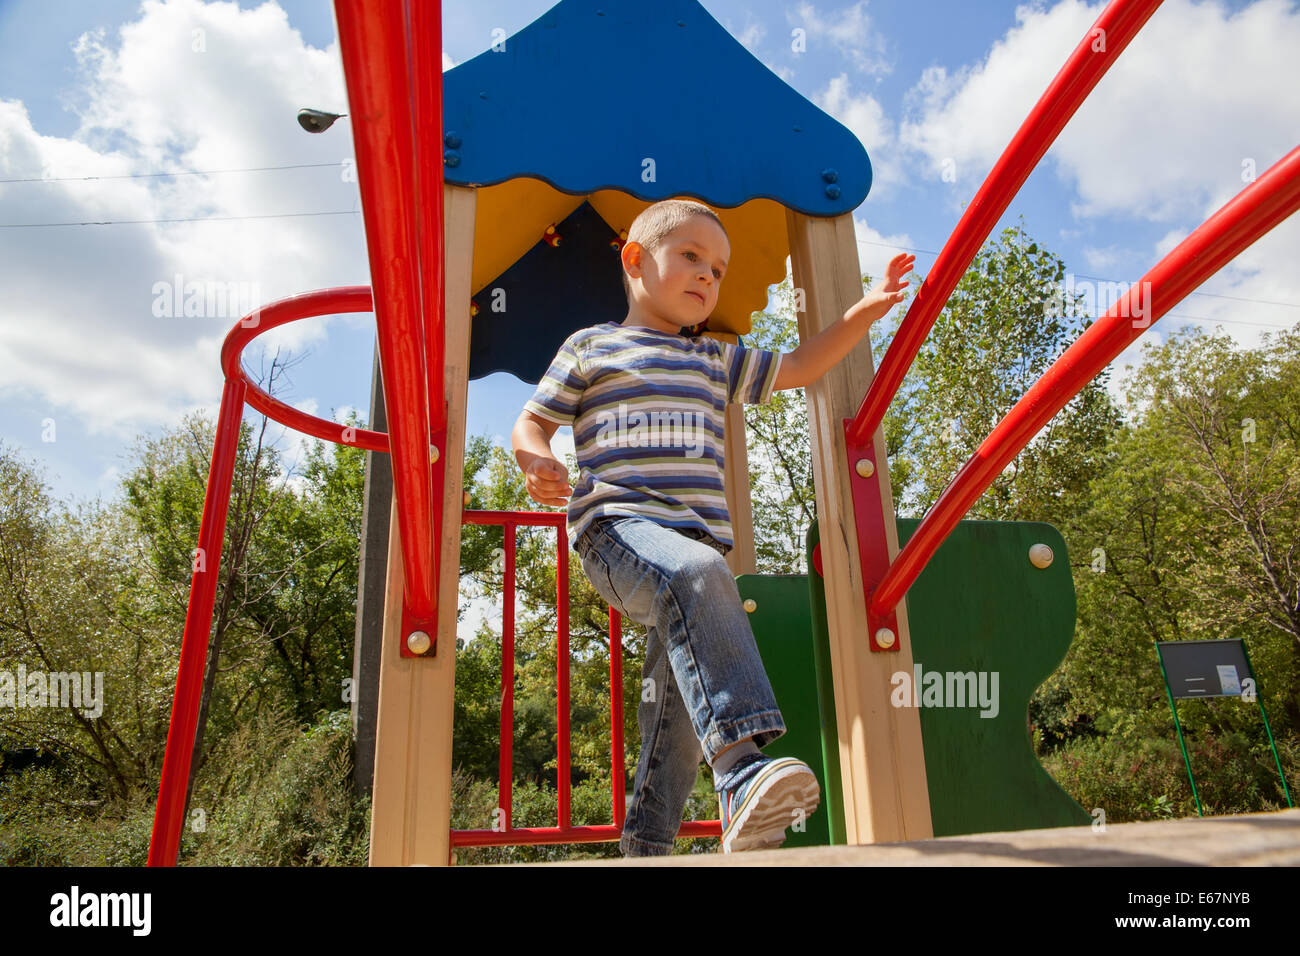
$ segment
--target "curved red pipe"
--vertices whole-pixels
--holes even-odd
[[[980,247],[1041,158],[1088,95],[1157,8],[1161,0],[1112,0],[1078,45],[1020,127],[964,213],[919,290],[890,345],[847,432],[847,444],[861,446],[869,444],[900,385],[939,314]]]
[[[1205,280],[1300,207],[1300,149],[1299,145],[1218,211],[1158,263],[1102,317],[1092,324],[1025,394],[985,440],[929,510],[872,595],[868,614],[881,615],[891,612],[954,527],[995,478],[1053,416],[1126,347]]]
[[[332,442],[384,453],[389,451],[388,435],[367,429],[352,428],[302,412],[274,397],[253,383],[244,370],[241,363],[243,349],[257,336],[282,325],[305,318],[334,314],[372,311],[371,288],[364,286],[352,286],[315,291],[282,299],[244,316],[224,340],[221,352],[221,365],[227,379],[244,382],[246,402],[269,417],[308,435]]]

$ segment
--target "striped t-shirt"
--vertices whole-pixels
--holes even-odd
[[[724,411],[727,403],[762,404],[771,398],[781,359],[780,352],[749,348],[704,336],[694,337],[608,322],[576,331],[567,338],[524,409],[552,422],[572,426],[579,472],[568,506],[567,527],[571,547],[595,518],[614,515],[643,517],[674,529],[700,528],[730,550],[734,542],[724,491]]]

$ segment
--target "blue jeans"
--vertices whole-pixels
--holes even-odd
[[[596,519],[574,544],[594,589],[622,615],[647,627],[641,701],[638,707],[641,751],[620,845],[625,856],[670,855],[703,755],[710,763],[726,747],[751,737],[760,749],[787,731],[757,649],[734,577],[711,537],[700,539],[635,516]]]

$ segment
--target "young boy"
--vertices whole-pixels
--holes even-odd
[[[901,298],[914,257],[900,254],[890,262],[885,279],[833,325],[787,354],[681,334],[710,316],[731,257],[728,236],[714,212],[698,202],[672,200],[652,204],[633,221],[621,254],[629,308],[625,319],[579,330],[566,340],[513,428],[512,443],[530,495],[542,504],[564,505],[570,493],[567,469],[551,454],[550,439],[560,425],[572,425],[580,474],[568,505],[567,533],[595,590],[619,612],[647,627],[642,701],[637,710],[642,747],[620,845],[625,856],[669,855],[703,755],[711,767],[719,799],[723,852],[780,846],[790,825],[819,806],[819,786],[809,766],[792,758],[769,759],[759,750],[786,731],[725,555],[734,543],[723,490],[723,422],[726,403],[762,404],[777,390],[804,387],[836,363]]]

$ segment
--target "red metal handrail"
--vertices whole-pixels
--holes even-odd
[[[418,193],[416,145],[412,128],[412,83],[403,0],[336,0],[336,20],[351,112],[356,119],[352,125],[377,324],[404,580],[402,646],[411,630],[423,630],[436,639],[437,520],[430,449],[431,407],[442,407],[442,394],[429,394],[429,365],[442,366],[442,338],[424,334],[442,308],[439,302],[426,302],[422,310],[419,271],[442,259],[442,231],[427,222],[418,243],[413,211],[434,185]],[[440,13],[422,20],[428,29],[440,23]],[[439,166],[437,194],[442,197]]]
[[[225,378],[193,569],[176,684],[148,858],[149,866],[175,866],[178,854],[203,681],[241,423],[246,402],[273,419],[324,440],[383,452],[388,450],[387,434],[349,427],[302,412],[274,398],[250,381],[241,364],[242,351],[255,337],[287,323],[309,317],[370,310],[371,290],[363,285],[316,291],[273,302],[244,316],[227,335],[220,354]]]
[[[462,524],[502,526],[505,532],[502,631],[502,709],[500,721],[501,739],[498,766],[498,808],[502,811],[501,829],[451,829],[451,846],[489,846],[613,842],[620,838],[626,814],[626,766],[623,731],[622,668],[622,634],[620,614],[609,608],[612,808],[613,825],[571,825],[571,739],[569,689],[569,556],[565,512],[518,512],[483,510],[464,510]],[[512,822],[513,752],[513,717],[515,528],[520,527],[554,527],[557,531],[557,819],[556,827],[515,827]],[[721,821],[683,821],[677,838],[721,836]]]
[[[441,3],[436,0],[417,0],[407,7],[411,53],[411,89],[408,101],[415,106],[411,115],[415,145],[416,228],[423,324],[425,331],[429,429],[435,433],[444,427],[446,418],[443,377],[445,260],[442,251],[444,233],[443,120],[442,83]]]
[[[228,377],[224,386],[201,522],[172,709],[148,858],[148,866],[174,866],[177,859],[209,642],[209,637],[244,402],[245,383]]]
[[[850,445],[867,446],[929,332],[979,248],[1041,158],[1094,87],[1157,8],[1161,0],[1112,0],[1082,39],[1016,133],[964,213],[911,304],[880,365],[846,436]]]
[[[954,478],[918,526],[881,581],[870,600],[869,614],[883,614],[893,609],[964,514],[1003,469],[1059,410],[1136,338],[1210,276],[1300,207],[1300,147],[1295,148],[1212,216],[1150,270],[1121,300],[1090,326],[1013,407]]]
[[[263,414],[298,431],[326,441],[387,453],[389,449],[387,434],[343,425],[305,413],[275,398],[251,381],[242,366],[242,352],[254,338],[279,326],[306,318],[337,314],[372,311],[372,290],[365,285],[320,290],[297,295],[271,303],[249,314],[226,335],[220,354],[221,366],[227,381],[242,381],[245,387],[245,401]]]

